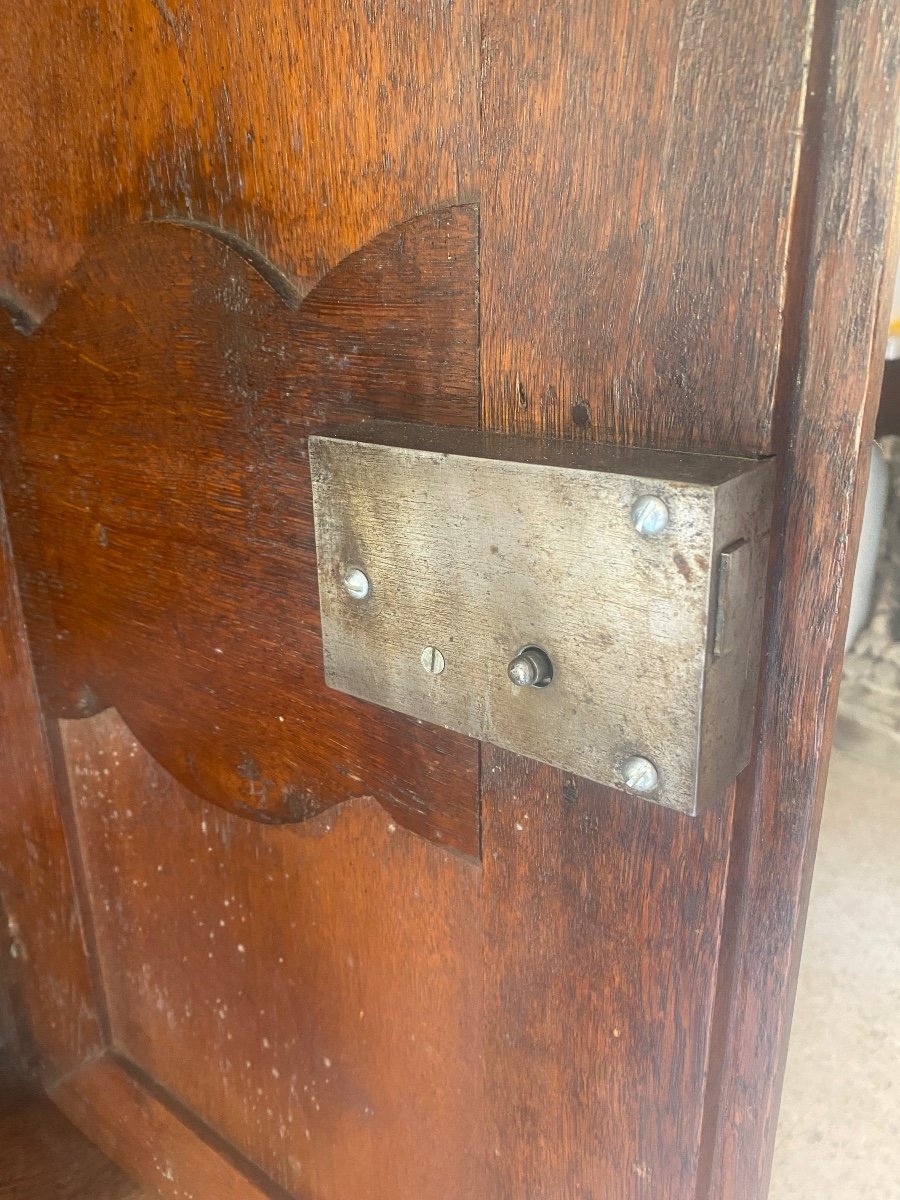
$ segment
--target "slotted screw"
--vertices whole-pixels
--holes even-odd
[[[357,568],[351,568],[345,573],[343,581],[344,587],[348,595],[355,600],[363,600],[369,595],[370,589],[369,579],[363,571]]]
[[[669,520],[669,511],[665,503],[658,495],[646,495],[637,499],[631,507],[631,518],[633,525],[637,532],[644,536],[652,536],[660,533],[667,527]]]
[[[630,790],[640,794],[647,794],[655,791],[658,786],[659,780],[658,771],[654,763],[645,757],[636,755],[628,758],[622,765],[622,777],[626,787]]]
[[[444,671],[446,665],[444,656],[440,650],[433,646],[428,645],[424,648],[421,655],[421,661],[424,668],[429,674],[438,675]]]

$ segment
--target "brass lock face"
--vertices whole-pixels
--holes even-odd
[[[719,799],[750,757],[775,463],[731,457],[602,446],[584,442],[534,441],[478,431],[373,422],[309,438],[325,672],[327,685],[365,700],[470,735],[689,814]]]

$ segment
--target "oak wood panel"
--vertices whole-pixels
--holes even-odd
[[[112,1160],[127,1163],[131,1175],[160,1200],[295,1200],[262,1176],[257,1167],[243,1159],[182,1108],[174,1105],[135,1069],[106,1053],[55,1084],[50,1095],[72,1123],[86,1133]],[[303,1191],[295,1195],[305,1200]]]
[[[56,716],[86,715],[113,704],[148,749],[187,787],[235,811],[269,821],[300,820],[346,799],[376,794],[404,824],[472,856],[478,855],[477,746],[466,739],[350,700],[324,687],[315,550],[306,435],[321,425],[379,416],[446,424],[477,423],[477,213],[457,207],[415,219],[381,235],[330,272],[304,300],[259,256],[201,228],[165,222],[133,226],[97,243],[63,291],[56,311],[19,348],[22,369],[3,399],[7,500],[41,693]]]
[[[876,279],[870,256],[855,276],[837,237],[854,227],[877,255],[886,190],[883,151],[855,109],[864,103],[890,130],[895,79],[875,69],[871,91],[846,94],[832,137],[860,147],[853,178],[844,162],[828,192],[819,190],[816,166],[797,162],[813,7],[803,0],[752,7],[683,2],[539,5],[502,0],[484,12],[484,414],[496,427],[675,445],[809,452],[796,471],[798,487],[816,483],[820,521],[784,541],[789,558],[772,646],[798,644],[766,730],[788,747],[795,721],[821,711],[834,686],[834,625],[814,600],[814,580],[850,523],[855,451],[833,454],[832,448],[860,438],[855,406],[872,302],[862,284]],[[486,977],[485,1073],[489,1091],[483,1117],[491,1163],[481,1176],[469,1141],[470,1194],[643,1197],[757,1200],[774,1106],[774,1053],[760,1030],[785,1024],[790,959],[805,898],[788,874],[809,851],[810,805],[828,720],[815,716],[794,771],[784,749],[768,749],[778,787],[751,804],[752,782],[743,782],[731,893],[724,887],[731,846],[731,807],[694,824],[493,752],[486,762],[485,941],[476,940],[479,900],[472,892],[435,911],[465,946],[456,961],[449,933],[430,959],[472,989],[472,954],[482,945]],[[168,172],[183,144],[192,155],[210,92],[202,45],[220,45],[205,3],[188,29],[191,71],[204,76],[158,172],[124,178],[133,147],[117,143],[107,173],[95,170],[99,114],[127,141],[161,99],[149,95],[168,50],[144,22],[127,61],[141,78],[122,122],[115,87],[89,57],[82,135],[66,112],[63,138],[46,125],[55,87],[73,94],[74,48],[117,56],[116,18],[94,5],[62,14],[60,85],[38,58],[52,41],[38,15],[4,11],[19,61],[12,68],[31,104],[6,102],[34,157],[13,160],[17,202],[5,241],[8,278],[44,311],[88,226],[193,203],[194,179],[179,197]],[[293,229],[264,229],[263,204],[246,186],[248,159],[228,128],[196,158],[206,196],[221,195],[221,218],[262,247],[303,287],[307,260],[290,247],[324,245],[322,270],[338,257],[344,219],[311,203]],[[842,4],[837,72],[859,80],[883,54],[877,7]],[[167,832],[150,798],[173,785],[139,753],[119,778],[146,811],[139,849],[151,862]],[[831,355],[820,372],[807,363],[796,405],[775,384],[801,366],[800,347],[815,316],[819,353],[848,314],[854,331],[846,375]],[[373,168],[366,144],[359,190],[330,194],[350,228],[376,222],[371,196],[401,161]],[[217,1122],[238,1121],[239,1104],[196,1078],[201,1055],[194,1047],[173,1087],[209,1091],[204,1107],[236,1105]],[[358,827],[358,842],[379,847],[380,810],[361,804],[337,814],[335,833]],[[832,241],[787,244],[802,203],[821,206]],[[135,1054],[162,1056],[167,1033],[143,1000]],[[107,844],[99,824],[131,806],[123,799],[104,812],[86,801],[88,855]],[[719,1064],[707,1054],[714,1013],[734,1037],[735,1058]],[[412,106],[394,108],[399,137],[423,172]],[[100,744],[81,750],[80,765],[95,773],[118,744],[106,723]],[[305,841],[314,827],[263,830],[238,822],[239,836]],[[735,959],[722,956],[723,932],[763,965],[734,976]],[[409,857],[396,848],[395,879],[436,851],[410,839]],[[801,299],[826,242],[833,259],[809,307]],[[340,13],[351,34],[392,7],[372,5]],[[254,78],[265,50],[230,60],[229,73]],[[193,802],[182,791],[163,811],[178,813],[172,855]],[[808,673],[801,659],[810,627],[822,636]],[[306,892],[296,881],[280,898],[280,919]],[[841,543],[827,581],[833,600],[847,549]],[[451,882],[471,868],[444,855],[439,864]],[[374,23],[356,50],[394,36]],[[444,1178],[429,1177],[435,1195],[464,1194]],[[162,15],[173,37],[184,12],[171,6]],[[322,1180],[349,1166],[315,1159]],[[705,1107],[705,1145],[703,1081],[710,1065],[718,1072]],[[234,819],[211,808],[212,829],[231,828]],[[290,40],[276,34],[268,44],[283,61]],[[167,970],[160,933],[151,971]],[[123,935],[104,931],[114,964]],[[402,35],[423,27],[404,9]],[[835,408],[823,384],[846,388]],[[320,50],[338,21],[311,37]],[[259,1158],[279,1153],[260,1133]],[[99,1131],[111,1117],[99,1105],[92,1117]],[[352,888],[367,896],[369,865]],[[830,6],[820,6],[818,33],[832,19]],[[851,194],[856,225],[841,224]],[[128,12],[152,18],[149,6],[135,3]],[[397,99],[389,71],[379,82]],[[247,891],[256,879],[241,859]],[[784,852],[778,838],[801,834]],[[71,726],[78,741],[92,726]]]
[[[48,1077],[71,1069],[101,1046],[102,1030],[94,1000],[91,973],[63,825],[56,803],[55,780],[34,683],[3,508],[0,502],[0,779],[3,785],[0,806],[0,910],[4,926],[0,939],[2,972],[11,1000],[20,1055],[30,1070]],[[17,355],[22,339],[0,312],[0,390],[17,370]]]
[[[709,1019],[712,1007],[727,856],[722,850],[730,822],[732,797],[720,808],[693,820],[485,746],[484,759],[485,1086],[487,1091],[489,1196],[679,1198],[691,1197],[697,1163]]]
[[[279,264],[300,294],[369,238],[414,213],[473,196],[477,113],[478,14],[474,3],[329,2],[307,7],[290,4],[186,5],[135,0],[125,8],[96,3],[30,12],[4,5],[0,17],[0,57],[5,78],[0,186],[8,200],[0,217],[4,283],[44,316],[87,241],[144,216],[192,219],[231,229]],[[95,1102],[83,1108],[85,1124],[133,1166],[146,1161],[147,1145],[162,1142],[170,1152],[181,1187],[207,1170],[190,1146],[163,1124],[158,1111],[100,1077]],[[401,1141],[424,1146],[424,1166],[386,1159],[383,1145],[366,1185],[388,1194],[411,1173],[415,1196],[421,1173],[433,1169],[433,1127],[416,1120],[415,1095],[405,1093],[397,1108],[410,1114]],[[429,917],[429,925],[457,930],[467,946],[461,986],[478,988],[479,958],[468,942],[478,906],[470,891],[462,903],[448,884],[449,908]],[[190,1092],[203,1077],[214,1099],[218,1094],[202,1044],[193,1044],[175,1085]],[[473,1172],[470,1127],[480,1107],[470,1094],[466,1101],[466,1133],[458,1160],[430,1189],[444,1196],[448,1180]],[[393,844],[394,875],[416,890],[420,845],[400,833]],[[368,846],[371,829],[383,829],[387,817],[370,802],[349,809],[360,846]],[[451,949],[436,936],[428,951],[431,976],[450,972]],[[463,1079],[470,1070],[464,1050],[476,1051],[479,1023],[469,1013],[460,1058]],[[431,1088],[450,1089],[457,1076],[446,1052],[447,1083],[428,1075],[423,1116],[432,1113]],[[141,849],[155,853],[162,828],[158,817],[148,811]],[[295,879],[270,919],[274,928],[305,890]],[[131,765],[137,787],[158,770],[140,752]],[[367,896],[368,860],[362,851],[354,863],[354,887]],[[166,930],[160,926],[151,970],[166,969]],[[331,1145],[337,1176],[354,1168],[344,1145]],[[471,869],[441,853],[439,867],[453,879]],[[282,1147],[273,1135],[259,1156],[277,1157]],[[332,875],[347,869],[339,851],[329,863]],[[432,1056],[431,1040],[420,1042],[423,1062]],[[301,1000],[282,993],[280,1002],[289,1010]],[[210,809],[209,827],[217,830],[221,812]],[[393,894],[382,881],[389,918]],[[390,1052],[382,1046],[380,1056],[390,1070]],[[359,1180],[348,1194],[367,1194]],[[314,1156],[317,1172],[333,1169]],[[161,772],[162,790],[174,784]],[[164,1040],[153,1051],[164,1058]]]
[[[401,829],[372,799],[324,814],[302,825],[267,827],[236,817],[191,795],[163,772],[112,711],[89,719],[63,722],[63,736],[94,912],[114,1045],[277,1181],[299,1196],[352,1196],[367,1200],[481,1194],[480,1005],[480,869]]]
[[[778,357],[789,227],[804,94],[807,43],[814,8],[810,0],[767,0],[751,5],[688,0],[567,4],[503,0],[485,7],[483,43],[482,289],[484,422],[497,428],[681,448],[766,452],[771,447],[771,412]]]
[[[809,4],[711,5],[692,3],[535,6],[505,0],[486,15],[484,49],[482,245],[482,378],[484,421],[499,428],[663,445],[766,453],[786,446],[773,412],[779,369],[790,374],[797,361],[781,360],[785,306],[794,299],[788,270],[813,11]],[[704,1094],[717,992],[730,986],[730,959],[721,957],[733,807],[691,824],[487,749],[483,759],[486,967],[486,1073],[495,1194],[688,1198],[708,1184],[708,1139],[725,1114]],[[782,701],[765,726],[773,745],[787,746],[794,716],[824,706],[835,679],[798,674],[781,681]],[[770,825],[759,828],[759,901],[752,918],[761,932],[777,917],[764,892],[782,851]],[[785,999],[768,964],[748,1040],[783,1021]],[[711,1199],[763,1195],[747,1182],[753,1149],[743,1165],[736,1152],[708,1193]],[[793,638],[800,665],[808,616],[784,609],[781,638]],[[842,536],[848,519],[848,502],[831,495],[821,521]],[[765,1054],[758,1062],[767,1123],[773,1123],[777,1097]],[[884,211],[885,180],[866,173],[869,203]],[[845,405],[858,404],[864,377],[845,377]],[[840,299],[818,314],[826,330],[843,320]],[[881,228],[858,230],[872,256],[881,253]],[[740,1141],[741,1093],[734,1088],[734,1145]],[[873,40],[863,21],[851,34],[871,54]],[[817,552],[809,546],[801,566],[811,580]],[[855,186],[845,174],[835,183],[834,198]],[[820,768],[821,741],[803,788]],[[753,952],[766,962],[767,947],[757,940]],[[808,269],[802,253],[789,272]],[[822,643],[832,656],[833,626]],[[828,434],[840,442],[839,419]],[[805,326],[795,307],[786,316]]]
[[[228,228],[282,266],[302,291],[379,232],[425,210],[474,198],[477,166],[479,13],[473,0],[319,0],[313,5],[287,0],[131,0],[127,5],[85,0],[77,4],[0,5],[0,74],[4,81],[3,153],[0,157],[0,279],[42,317],[52,306],[60,283],[73,269],[88,241],[98,234],[144,218],[180,216]]]
[[[792,265],[795,276],[776,431],[781,471],[781,498],[774,528],[779,560],[770,602],[768,663],[761,699],[760,753],[738,796],[724,937],[728,953],[722,969],[707,1120],[707,1145],[698,1194],[704,1200],[757,1200],[767,1194],[784,1068],[838,692],[854,562],[862,516],[900,238],[900,28],[896,8],[873,0],[842,2],[822,8],[814,53],[798,242]]]

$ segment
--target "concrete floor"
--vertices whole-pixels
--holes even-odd
[[[900,740],[887,733],[868,733],[844,712],[838,722],[811,898],[777,1142],[770,1200],[900,1200]]]

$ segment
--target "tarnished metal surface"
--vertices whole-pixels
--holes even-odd
[[[716,800],[750,757],[774,464],[734,458],[510,438],[488,433],[375,422],[308,440],[313,485],[326,682],[341,691],[461,732],[627,791],[628,762],[645,757],[659,773],[657,787],[643,798],[690,813]],[[508,673],[511,662],[528,647],[541,648],[553,666],[548,686],[517,686]],[[669,516],[662,529],[633,516],[636,503],[648,496],[661,499]],[[371,587],[362,599],[351,597],[344,582],[353,570],[363,572]],[[440,654],[443,670],[429,668]]]

